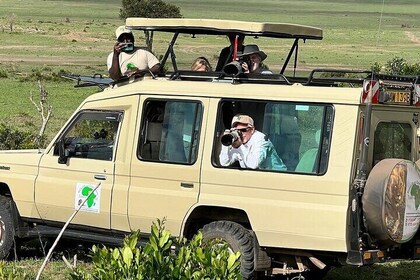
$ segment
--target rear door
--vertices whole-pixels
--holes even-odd
[[[128,213],[131,230],[140,229],[144,231],[149,231],[150,225],[158,219],[166,219],[165,226],[174,234],[179,234],[182,222],[190,208],[197,202],[200,189],[200,170],[204,137],[205,133],[208,99],[202,98],[190,98],[141,96],[142,111],[139,126],[137,149],[131,163],[131,182],[129,192]]]
[[[375,110],[372,115],[372,130],[370,138],[373,139],[373,149],[370,150],[370,158],[372,163],[372,167],[381,160],[387,158],[398,158],[410,160],[416,162],[419,158],[419,150],[417,133],[418,127],[418,113],[411,110],[406,110],[396,111],[394,106],[377,110]]]

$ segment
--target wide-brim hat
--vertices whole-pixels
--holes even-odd
[[[132,32],[129,28],[128,30],[125,26],[119,26],[116,30],[115,32],[117,40],[118,40],[121,35],[124,34],[131,34],[129,35],[133,36]]]
[[[258,46],[256,45],[250,44],[252,45],[246,45],[244,48],[242,53],[237,55],[240,57],[247,56],[257,53],[261,57],[261,61],[265,60],[267,57],[267,56],[264,52],[260,50]]]
[[[250,116],[242,114],[237,114],[239,115],[236,115],[232,118],[231,127],[235,127],[236,124],[239,123],[245,124],[249,126],[250,127],[254,127],[254,122],[252,118]]]

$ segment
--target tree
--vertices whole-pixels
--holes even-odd
[[[122,0],[122,7],[120,10],[120,18],[125,19],[128,17],[135,17],[158,18],[181,18],[182,16],[181,12],[179,7],[173,4],[166,3],[162,0]],[[144,31],[146,39],[146,45],[149,51],[152,51],[153,39],[153,31]]]

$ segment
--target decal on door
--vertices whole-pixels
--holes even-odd
[[[83,206],[80,209],[80,211],[99,213],[100,211],[100,199],[101,189],[100,185],[95,191],[94,189],[98,186],[94,184],[84,183],[77,183],[76,187],[75,198],[75,209],[78,209],[83,202],[84,202]]]

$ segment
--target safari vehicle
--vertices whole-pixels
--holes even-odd
[[[45,150],[3,151],[0,155],[0,216],[1,228],[0,257],[6,257],[15,239],[37,236],[54,236],[84,199],[94,190],[93,194],[65,231],[64,236],[108,243],[117,242],[126,233],[139,229],[147,235],[151,223],[158,218],[166,218],[166,227],[174,234],[189,238],[201,229],[205,239],[221,239],[226,241],[232,250],[241,252],[241,272],[244,279],[256,279],[262,275],[289,274],[314,275],[336,263],[356,265],[370,264],[394,257],[411,259],[419,256],[418,230],[420,219],[419,124],[420,86],[418,77],[385,76],[366,71],[314,69],[307,77],[298,76],[296,70],[300,43],[310,40],[321,40],[323,36],[320,29],[302,25],[194,19],[157,19],[127,18],[127,28],[174,34],[162,59],[162,72],[159,76],[134,78],[114,82],[102,91],[87,97]],[[195,72],[179,69],[176,57],[177,37],[222,36],[229,33],[243,34],[248,38],[266,38],[291,40],[291,50],[285,54],[284,65],[269,75],[217,72]],[[245,112],[255,120],[255,128],[266,135],[287,167],[284,171],[220,166],[219,159],[222,132],[230,128],[232,116]]]

